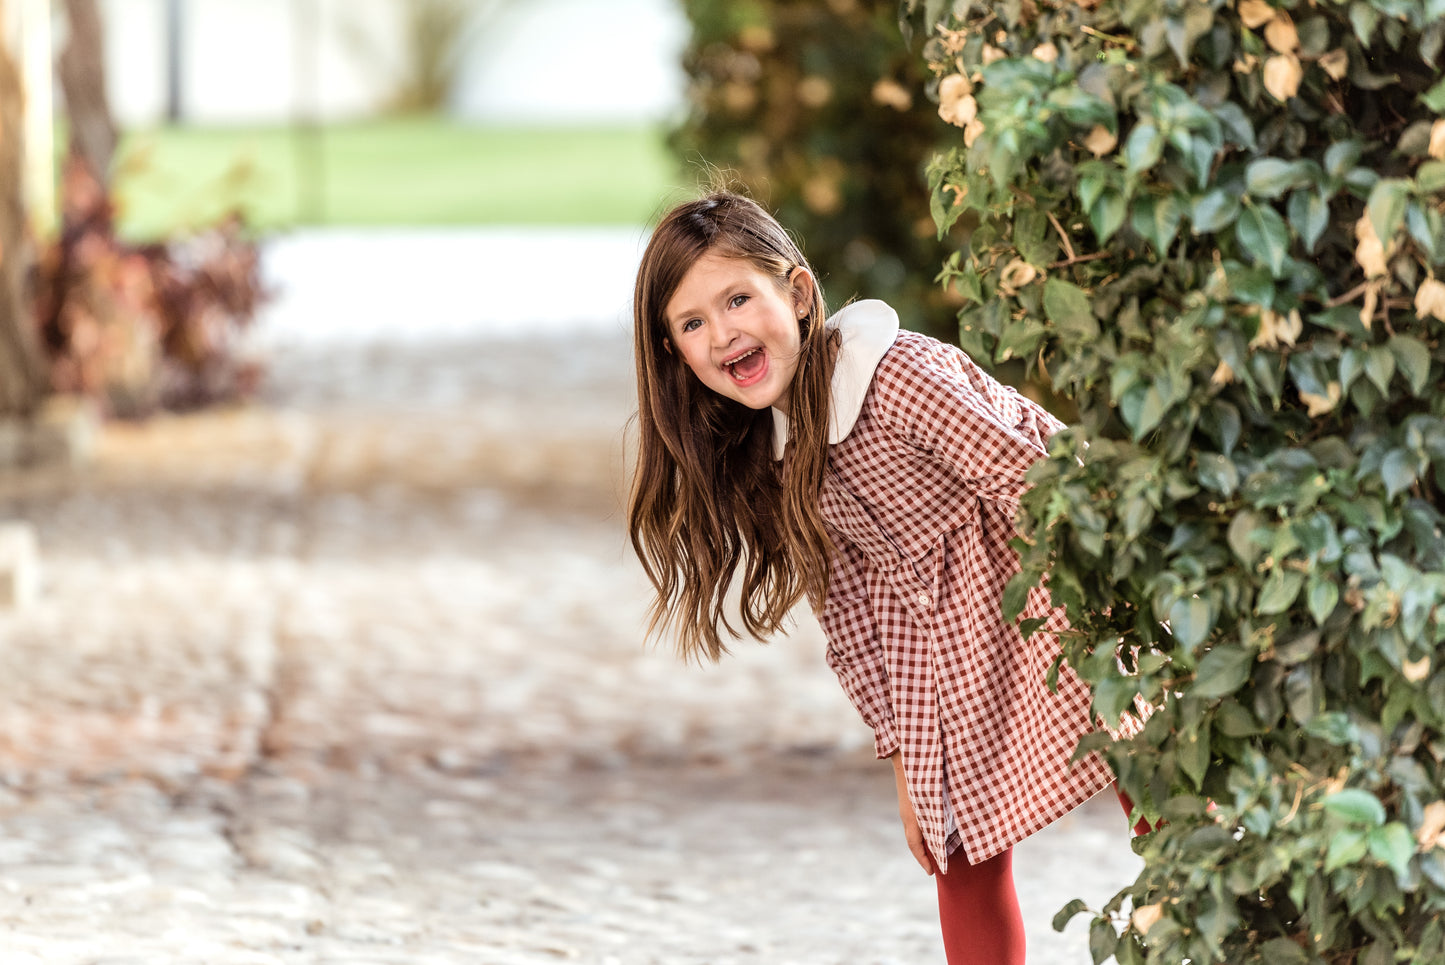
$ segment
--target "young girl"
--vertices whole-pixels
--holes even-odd
[[[1054,694],[1045,683],[1063,621],[1035,589],[1025,615],[1048,617],[1046,628],[1026,641],[1000,617],[1000,594],[1018,564],[1009,546],[1025,472],[1060,423],[1036,404],[988,377],[960,349],[899,328],[895,312],[881,301],[857,301],[827,320],[817,279],[787,232],[757,204],[725,191],[677,206],[657,226],[638,269],[634,305],[640,444],[628,515],[632,543],[657,591],[652,625],[672,624],[685,654],[716,659],[726,650],[721,632],[738,636],[723,602],[735,578],[741,581],[740,628],[756,637],[777,631],[801,596],[809,597],[828,639],[827,660],[875,738],[877,757],[892,760],[905,839],[922,868],[936,877],[945,947],[950,965],[1022,965],[1024,933],[1011,873],[1011,847],[1112,783],[1107,765],[1095,756],[1069,764],[1077,739],[1091,729],[1088,690],[1064,667]]]

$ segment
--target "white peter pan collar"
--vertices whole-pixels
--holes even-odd
[[[829,426],[828,444],[835,445],[847,438],[857,420],[877,366],[900,332],[897,313],[882,300],[862,300],[846,306],[830,318],[828,326],[841,332],[841,342],[835,362],[830,387]],[[788,418],[776,408],[772,408],[773,424],[773,459],[782,459],[788,438]]]

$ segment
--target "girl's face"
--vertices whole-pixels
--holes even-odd
[[[694,263],[665,307],[666,342],[707,388],[756,410],[774,405],[786,414],[788,395],[801,352],[800,322],[812,303],[813,278],[803,267],[795,268],[784,286],[747,260],[708,253]]]

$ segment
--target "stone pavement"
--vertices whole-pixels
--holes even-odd
[[[766,648],[747,644],[719,667],[692,668],[642,641],[646,584],[625,545],[619,503],[631,368],[621,336],[593,335],[293,347],[275,359],[266,397],[254,407],[107,428],[91,470],[51,469],[0,479],[0,518],[27,519],[39,532],[44,584],[36,606],[0,615],[0,963],[616,963],[624,965],[941,963],[930,885],[903,849],[889,775],[823,662],[821,637],[811,619]],[[1102,902],[1136,873],[1117,805],[1098,799],[1018,848],[1016,862],[1035,965],[1089,962],[1084,922],[1057,936],[1048,920],[1072,896]]]

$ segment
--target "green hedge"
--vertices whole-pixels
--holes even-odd
[[[959,316],[961,343],[986,359],[1022,358],[1078,405],[1078,421],[1056,438],[1023,505],[1023,577],[1010,586],[1005,609],[1017,613],[1024,586],[1043,579],[1072,622],[1066,658],[1093,687],[1096,712],[1115,720],[1139,699],[1155,708],[1140,737],[1124,742],[1093,734],[1146,816],[1166,823],[1137,843],[1146,865],[1135,883],[1095,909],[1090,942],[1096,961],[1366,965],[1445,962],[1445,399],[1445,283],[1445,83],[1439,78],[1445,15],[1443,0],[1092,0],[904,1],[905,21],[922,35],[954,141],[930,168],[935,218],[963,238],[946,257],[947,282],[969,302]]]
[[[907,326],[950,336],[958,299],[932,282],[944,250],[936,239],[924,179],[924,166],[948,132],[933,104],[921,95],[927,70],[901,41],[895,2],[885,0],[683,0],[694,31],[684,64],[690,79],[690,114],[672,136],[671,144],[704,185],[722,175],[773,210],[801,239],[805,252],[819,270],[831,305],[856,297],[883,297],[895,305]]]

